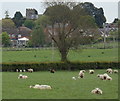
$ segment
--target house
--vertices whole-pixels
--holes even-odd
[[[38,17],[38,13],[36,9],[26,9],[26,19],[37,19]]]

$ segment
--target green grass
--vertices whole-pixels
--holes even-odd
[[[22,74],[28,75],[29,78],[25,80],[26,79],[17,79],[17,78],[20,73],[7,72],[3,72],[3,87],[2,91],[3,99],[117,99],[118,97],[118,75],[116,74],[110,74],[110,76],[114,79],[111,81],[103,81],[96,77],[98,76],[95,76],[99,73],[103,73],[106,71],[104,70],[96,70],[95,74],[92,75],[88,73],[88,70],[85,74],[85,78],[83,79],[72,80],[72,77],[78,75],[79,71],[58,71],[54,74],[52,74],[46,71],[47,72],[40,72],[28,73],[24,73]],[[46,84],[52,86],[52,90],[40,90],[29,88],[30,85],[34,85],[35,84]],[[91,90],[92,90],[96,87],[98,87],[103,90],[103,94],[101,95],[99,95],[91,94]]]
[[[3,51],[2,54],[2,61],[5,62],[45,62],[56,61],[60,61],[60,55],[58,51],[56,50],[52,51],[51,49],[40,49],[42,50],[34,51],[35,50],[27,51]],[[68,55],[68,59],[71,61],[84,61],[88,62],[93,61],[118,61],[118,48],[113,48],[111,49],[86,49],[80,50],[76,52],[77,51],[70,50],[69,54]],[[104,52],[104,54],[101,53]],[[36,55],[36,57],[33,56]],[[88,57],[89,56],[91,57]]]

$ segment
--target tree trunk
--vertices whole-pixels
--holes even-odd
[[[68,61],[67,58],[67,52],[63,51],[65,52],[60,52],[61,56],[61,61],[63,62],[67,62]]]

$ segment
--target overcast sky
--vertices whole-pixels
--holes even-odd
[[[40,2],[40,0],[32,0],[28,2],[28,0],[23,0],[16,2],[13,0],[9,0],[9,3],[8,0],[4,0],[4,3],[3,0],[1,0],[0,2],[0,6],[2,7],[0,7],[2,11],[2,13],[1,17],[4,18],[5,14],[4,14],[7,9],[9,12],[10,17],[13,17],[16,11],[20,11],[23,15],[24,16],[25,16],[26,10],[26,8],[34,8],[39,12],[37,13],[41,14],[43,13],[45,9],[43,8],[45,8],[43,4],[43,3]],[[105,16],[107,20],[107,22],[114,22],[112,21],[116,18],[118,18],[118,0],[114,0],[114,2],[111,0],[92,0],[90,1],[86,0],[86,1],[91,2],[98,8],[102,7],[104,11]],[[83,3],[83,1],[85,2],[85,0],[82,0]],[[76,0],[79,1],[81,0]]]

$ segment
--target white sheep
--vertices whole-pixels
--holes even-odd
[[[96,88],[92,90],[91,93],[96,94],[102,94],[103,93],[101,89],[97,88]]]
[[[78,78],[84,78],[84,72],[82,71],[80,71],[78,75],[79,75]]]
[[[114,71],[110,68],[105,71],[111,74],[114,73],[112,72]]]
[[[93,70],[89,70],[89,71],[90,74],[94,74],[95,71]]]
[[[115,70],[112,72],[117,73],[118,73],[118,70]]]
[[[43,90],[44,89],[52,89],[51,86],[47,85],[41,85],[37,84],[34,86],[28,86],[31,88]]]
[[[22,70],[19,71],[22,72]]]
[[[98,74],[97,77],[98,77],[102,80],[112,80],[112,78],[106,73],[104,74]]]
[[[29,70],[27,71],[32,73],[33,71],[33,69],[29,68],[31,69],[27,69]]]
[[[84,70],[79,70],[82,71],[83,73],[87,72]]]
[[[28,76],[20,74],[18,77],[18,79],[27,79],[28,77]]]
[[[102,80],[104,80],[104,75],[102,74],[98,74],[97,77],[98,77]]]
[[[18,68],[17,70],[16,68],[16,72],[19,72]]]
[[[74,80],[76,80],[76,78],[74,77],[71,78]]]
[[[26,72],[25,68],[23,71],[24,72]]]

